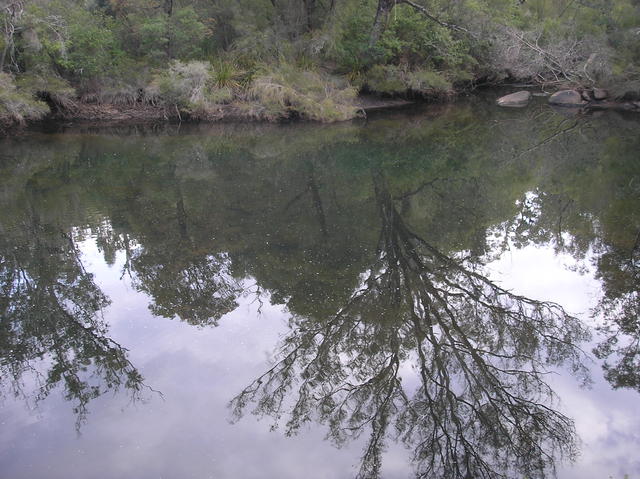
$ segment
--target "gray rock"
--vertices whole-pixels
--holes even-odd
[[[581,96],[584,101],[589,101],[591,100],[590,91],[588,90],[584,90],[581,92]]]
[[[500,106],[509,107],[519,107],[526,106],[530,100],[532,95],[529,91],[522,91],[514,93],[502,97],[497,100],[497,104]]]
[[[597,88],[596,87],[593,91],[593,96],[595,100],[603,100],[608,99],[609,95],[608,91],[603,89]]]
[[[588,103],[584,101],[580,93],[574,90],[562,90],[553,94],[549,99],[549,103],[553,105],[568,106],[582,106]]]

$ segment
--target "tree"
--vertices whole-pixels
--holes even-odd
[[[430,20],[441,26],[468,34],[468,30],[462,27],[441,20],[432,14],[423,6],[410,0],[378,0],[376,14],[370,35],[369,42],[370,48],[374,47],[379,41],[387,26],[391,12],[397,5],[406,4]]]
[[[6,67],[17,70],[17,64],[15,52],[15,40],[16,34],[19,28],[19,23],[21,18],[24,13],[25,0],[2,0],[0,3],[0,20],[2,24],[3,41],[0,45],[0,73],[2,73]]]

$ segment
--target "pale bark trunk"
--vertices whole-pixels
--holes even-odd
[[[369,42],[369,47],[372,48],[377,44],[385,30],[388,22],[389,16],[396,3],[396,0],[378,0],[378,5],[375,19],[371,31]]]

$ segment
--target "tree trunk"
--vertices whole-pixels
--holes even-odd
[[[16,33],[16,27],[24,11],[24,7],[21,1],[14,1],[3,5],[0,7],[4,14],[4,21],[2,27],[2,33],[4,37],[4,48],[0,55],[0,72],[12,65],[16,68],[14,55],[15,50],[14,37]]]
[[[316,7],[316,0],[303,0],[305,9],[306,23],[306,28],[308,32],[312,32],[314,24],[313,23],[313,17],[315,13]]]
[[[167,15],[167,16],[171,17],[173,12],[173,0],[165,0],[164,3],[164,10]]]
[[[370,33],[369,46],[370,48],[374,47],[378,42],[387,27],[389,16],[396,3],[396,0],[378,0],[378,5],[375,19]]]

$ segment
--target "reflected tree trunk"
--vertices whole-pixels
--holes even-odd
[[[554,395],[544,376],[551,368],[566,365],[586,379],[578,343],[589,336],[585,328],[558,305],[519,296],[500,288],[481,273],[481,265],[443,253],[410,229],[398,211],[382,173],[373,172],[373,186],[381,223],[377,259],[346,303],[332,317],[298,318],[292,323],[292,332],[283,342],[278,361],[231,401],[236,419],[253,403],[255,414],[287,418],[286,431],[295,434],[305,422],[316,420],[328,425],[331,437],[339,444],[368,431],[369,438],[363,452],[359,478],[379,477],[386,441],[395,434],[413,449],[420,478],[494,478],[517,474],[538,475],[553,467],[555,459],[576,454],[575,432],[571,419],[549,407]],[[402,365],[412,362],[419,378],[419,389],[412,393],[404,389],[400,372]]]

